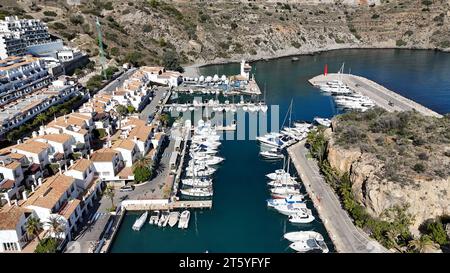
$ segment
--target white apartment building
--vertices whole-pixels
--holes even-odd
[[[136,162],[139,159],[140,155],[139,150],[136,143],[130,140],[126,139],[118,139],[120,140],[116,140],[112,146],[113,149],[121,153],[124,162],[126,167],[131,167],[135,161]]]
[[[27,221],[29,217],[34,216],[33,210],[31,210],[16,206],[4,206],[0,211],[0,252],[20,252],[25,245],[28,241],[28,237],[25,226]]]
[[[48,71],[42,59],[33,57],[29,55],[21,57],[10,57],[0,61],[0,106],[2,106],[29,93],[46,86],[51,82],[51,75],[49,75]]]
[[[22,163],[20,161],[14,160],[9,156],[0,156],[0,198],[4,198],[10,205],[12,199],[20,199],[19,190],[23,187],[22,183],[24,180],[24,175],[22,167]]]
[[[103,148],[92,153],[91,160],[94,164],[96,175],[104,181],[112,181],[131,180],[134,178],[130,172],[129,174],[130,168],[125,168],[125,166],[121,153],[113,149],[109,148]],[[124,169],[127,173],[126,175],[120,174]]]
[[[11,152],[20,154],[25,155],[29,163],[39,164],[42,170],[45,166],[50,163],[49,156],[49,152],[51,149],[51,145],[31,139],[24,141],[22,144],[19,139],[18,144],[10,147]]]
[[[5,104],[1,110],[0,108],[0,135],[4,135],[9,131],[19,126],[33,118],[50,107],[63,102],[81,93],[80,92],[81,86],[73,81],[68,81],[63,78],[54,81],[50,86],[23,96],[10,103]]]
[[[44,44],[50,42],[50,36],[47,25],[39,20],[33,19],[20,19],[16,16],[10,16],[0,21],[0,41],[6,41],[4,42],[0,42],[0,58],[4,59],[11,56],[17,56],[23,54],[25,50],[25,48],[40,44]]]
[[[141,67],[141,71],[146,74],[148,80],[151,82],[157,83],[162,85],[166,85],[170,87],[175,87],[182,83],[183,79],[182,74],[176,71],[166,71],[164,67],[156,67],[144,66],[146,67]]]

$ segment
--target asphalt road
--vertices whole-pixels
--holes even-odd
[[[110,93],[118,87],[122,85],[124,81],[125,80],[129,78],[134,71],[136,71],[137,68],[132,68],[123,73],[123,74],[103,88],[100,92],[103,92]]]
[[[305,141],[302,141],[288,148],[289,153],[296,168],[310,197],[314,203],[327,230],[335,245],[338,252],[351,253],[380,253],[390,252],[377,242],[373,240],[365,233],[354,225],[350,217],[347,213],[341,206],[340,202],[334,191],[325,181],[319,172],[319,169],[315,160],[307,159],[308,150],[304,147]]]

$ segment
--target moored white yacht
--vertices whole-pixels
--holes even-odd
[[[300,194],[298,195],[290,195],[285,198],[281,199],[268,199],[267,202],[267,206],[272,207],[274,207],[280,205],[285,205],[299,203],[305,203],[303,202],[304,196]]]
[[[303,209],[305,209],[307,208],[305,203],[301,203],[300,202],[296,203],[283,205],[277,205],[273,207],[275,209],[282,214],[287,215],[295,214],[297,213],[301,213]]]
[[[181,181],[183,185],[186,185],[194,187],[211,187],[212,185],[212,179],[196,178],[190,178],[186,179],[182,179]]]
[[[306,223],[310,223],[315,220],[315,218],[312,214],[312,211],[309,209],[302,209],[301,211],[294,214],[289,215],[289,221],[292,223],[302,223],[300,224]]]
[[[208,197],[213,195],[213,191],[212,188],[189,188],[187,189],[181,189],[180,191],[183,195],[199,197]]]

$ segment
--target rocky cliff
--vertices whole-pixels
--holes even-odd
[[[450,214],[450,118],[446,117],[441,119],[424,117],[416,113],[400,114],[388,113],[378,110],[377,114],[370,113],[362,114],[346,114],[335,119],[333,123],[333,128],[327,150],[328,160],[331,166],[343,173],[348,171],[352,185],[352,190],[357,199],[367,210],[373,216],[380,217],[384,211],[396,205],[409,205],[408,211],[414,216],[414,223],[410,230],[417,235],[419,225],[428,219]]]
[[[120,62],[129,60],[150,64],[161,63],[164,53],[168,51],[176,52],[182,63],[204,63],[237,60],[243,58],[256,59],[342,48],[374,48],[387,47],[439,49],[448,50],[450,46],[448,0],[405,0],[401,1],[361,0],[334,0],[242,1],[160,0],[101,0],[55,0],[51,1],[21,0],[3,0],[0,7],[0,16],[14,14],[24,17],[32,17],[45,20],[54,34],[94,56],[98,55],[95,17],[99,17],[108,58]]]

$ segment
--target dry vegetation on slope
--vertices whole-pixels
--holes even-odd
[[[358,47],[395,47],[448,49],[450,46],[448,0],[429,1],[425,0],[383,1],[378,5],[368,5],[366,1],[344,1],[364,3],[356,6],[330,0],[318,5],[313,0],[267,1],[163,1],[153,0],[119,1],[81,0],[81,5],[70,5],[66,3],[77,1],[52,0],[6,0],[1,2],[0,15],[14,14],[42,19],[48,22],[51,32],[94,56],[98,55],[95,21],[95,16],[99,17],[103,27],[104,38],[108,57],[119,62],[130,61],[151,64],[161,63],[165,52],[175,52],[183,63],[194,63],[216,62],[239,59],[244,56],[248,59],[258,59],[293,54],[305,53],[337,48]]]

